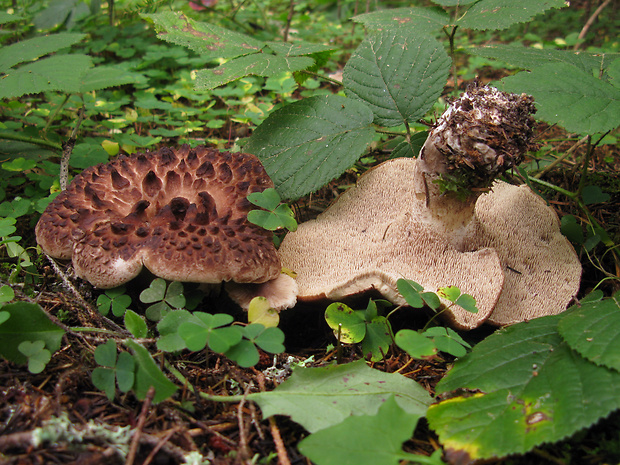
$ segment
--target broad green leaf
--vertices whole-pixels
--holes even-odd
[[[411,7],[413,8],[402,8],[388,9],[380,11],[358,15],[352,18],[353,21],[361,23],[367,28],[371,30],[382,30],[386,28],[403,27],[410,27],[415,30],[421,35],[438,31],[450,23],[450,19],[448,14],[440,8]]]
[[[577,67],[586,72],[605,70],[619,54],[609,53],[600,54],[581,51],[578,53],[566,50],[548,49],[540,49],[511,44],[501,44],[497,45],[478,47],[467,49],[467,53],[501,61],[525,69],[530,69],[547,64],[560,63],[566,63]]]
[[[314,60],[309,57],[289,57],[264,53],[259,53],[235,58],[215,68],[205,69],[196,72],[196,84],[195,88],[198,90],[210,90],[249,75],[254,75],[266,77],[276,76],[284,71],[294,72],[309,68],[314,64]]]
[[[0,304],[2,304],[10,301],[14,299],[15,298],[15,294],[13,289],[8,285],[2,285],[0,288]]]
[[[301,41],[297,40],[293,42],[267,42],[268,47],[277,54],[285,56],[299,56],[310,55],[335,50],[338,48],[336,47],[329,46]]]
[[[148,330],[147,325],[143,317],[142,317],[135,312],[131,310],[127,310],[124,315],[124,322],[127,329],[134,337],[139,338],[144,338],[148,335]]]
[[[471,460],[525,453],[540,444],[558,441],[586,427],[620,407],[620,373],[591,363],[572,350],[560,337],[557,328],[563,314],[514,325],[497,332],[475,346],[471,353],[457,361],[452,369],[437,386],[437,393],[446,393],[460,389],[477,391],[474,395],[453,397],[430,407],[427,416],[430,425],[437,433],[449,457],[458,455],[464,459]]]
[[[153,22],[159,38],[168,42],[187,47],[200,54],[203,59],[231,58],[259,52],[265,46],[264,42],[256,40],[252,37],[229,30],[212,24],[196,21],[179,12],[166,11],[161,13],[141,15],[145,18]]]
[[[302,440],[298,446],[300,452],[318,465],[398,465],[404,459],[415,461],[415,456],[403,452],[401,444],[410,439],[420,416],[408,413],[399,406],[391,395],[379,408],[376,414],[352,416],[345,419],[340,423],[316,432]]]
[[[24,18],[18,14],[10,14],[3,11],[0,11],[0,25],[6,24],[12,22],[18,21]]]
[[[371,126],[373,116],[370,109],[358,101],[335,95],[312,97],[287,105],[271,114],[253,133],[244,149],[260,159],[282,198],[294,200],[318,189],[352,166],[362,154],[374,136],[374,130]]]
[[[396,345],[408,353],[411,357],[419,359],[435,355],[438,351],[432,339],[428,338],[416,331],[408,329],[402,329],[395,334],[395,341]]]
[[[368,367],[362,359],[353,363],[317,368],[296,368],[290,378],[281,384],[273,391],[249,394],[248,398],[258,403],[265,418],[277,414],[287,415],[312,433],[339,423],[351,415],[373,415],[377,413],[379,406],[391,396],[395,396],[397,404],[409,414],[423,416],[432,400],[427,392],[414,381],[396,373],[385,373]]]
[[[0,98],[10,98],[19,97],[25,94],[30,94],[48,91],[59,91],[67,93],[75,93],[79,92],[81,85],[80,79],[92,65],[92,58],[86,55],[72,54],[74,55],[56,55],[22,66],[15,70],[8,70],[2,80],[2,85],[0,89]]]
[[[479,0],[430,0],[434,3],[440,5],[449,7],[456,6],[461,6],[470,4],[475,2]]]
[[[23,302],[16,302],[3,305],[1,310],[10,314],[10,318],[0,325],[0,356],[19,364],[23,364],[27,362],[26,358],[18,349],[19,344],[24,341],[33,341],[40,340],[44,341],[47,349],[52,353],[59,350],[64,331],[53,323],[39,305],[33,303]]]
[[[575,306],[561,320],[558,327],[560,333],[566,342],[575,350],[592,362],[601,365],[620,371],[620,293],[616,293],[614,297],[582,304]]]
[[[98,66],[87,70],[81,77],[79,91],[81,93],[85,93],[97,90],[106,89],[112,87],[135,83],[143,76],[139,74],[130,72],[119,67],[109,66]]]
[[[10,317],[10,313],[5,311],[0,311],[0,325],[7,321]]]
[[[567,3],[563,0],[481,0],[468,9],[466,13],[457,20],[457,25],[464,28],[483,30],[487,30],[491,29],[498,30],[504,29],[514,24],[526,22],[535,16],[551,8],[563,8]]]
[[[564,215],[561,219],[561,233],[568,239],[573,243],[580,245],[584,243],[584,238],[583,229],[581,225],[577,223],[575,216],[571,215]]]
[[[31,61],[48,54],[70,46],[84,39],[87,34],[69,33],[56,33],[20,41],[11,45],[5,45],[0,50],[0,73],[5,73],[12,67],[17,64]]]
[[[591,134],[603,132],[614,129],[620,125],[620,89],[613,86],[572,65],[565,63],[553,63],[534,68],[531,72],[524,72],[502,79],[502,89],[512,92],[531,94],[535,99],[538,110],[536,116],[542,120],[552,124],[559,124],[569,131],[584,134]]]
[[[387,353],[392,342],[392,337],[389,323],[386,318],[382,316],[378,316],[366,324],[366,333],[362,343],[362,350],[364,357],[374,362],[382,360]]]
[[[369,36],[360,44],[347,63],[343,72],[343,83],[348,96],[359,99],[370,107],[374,114],[374,122],[380,125],[389,127],[396,126],[419,119],[429,110],[440,95],[445,85],[450,66],[450,60],[443,46],[431,37],[423,36],[411,29],[399,30],[389,29]]]
[[[327,323],[333,331],[335,337],[340,339],[342,343],[358,343],[362,341],[366,334],[366,323],[362,315],[345,304],[336,302],[329,305],[325,312],[325,319]]]
[[[164,374],[155,362],[146,348],[132,340],[126,340],[125,344],[132,350],[137,367],[134,388],[135,394],[139,400],[144,400],[148,391],[152,385],[155,389],[155,394],[153,400],[154,403],[158,403],[169,398],[176,392],[177,388]]]

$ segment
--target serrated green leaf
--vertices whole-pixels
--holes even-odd
[[[65,332],[51,321],[41,307],[37,304],[20,301],[3,305],[1,310],[10,314],[10,318],[0,325],[0,355],[8,360],[19,364],[23,364],[27,362],[26,358],[18,349],[19,344],[24,341],[33,341],[40,340],[44,341],[47,349],[52,353],[58,350],[61,344],[62,338]]]
[[[569,131],[584,134],[593,134],[614,129],[620,125],[620,90],[607,83],[576,67],[566,63],[554,63],[535,68],[530,72],[522,72],[502,80],[502,90],[519,93],[523,92],[534,96],[538,110],[536,116],[544,121],[553,124],[559,124]]]
[[[358,15],[351,19],[356,22],[361,23],[367,28],[371,30],[382,30],[386,28],[394,28],[409,27],[413,28],[421,34],[439,31],[450,23],[450,19],[448,14],[443,9],[435,7],[430,8],[424,7],[414,7],[410,8],[396,8]]]
[[[592,362],[601,365],[620,371],[620,292],[613,297],[598,301],[594,301],[575,306],[560,320],[558,327],[560,334],[570,347]]]
[[[467,49],[467,53],[491,59],[499,60],[512,65],[525,69],[530,69],[547,64],[562,63],[570,64],[582,70],[590,73],[594,70],[605,70],[620,54],[614,53],[607,54],[591,53],[581,51],[578,53],[566,50],[548,49],[541,49],[511,44],[502,44],[489,46],[479,47]]]
[[[397,465],[410,454],[403,454],[402,443],[411,437],[420,416],[405,412],[398,404],[391,395],[379,408],[375,415],[361,415],[348,417],[340,423],[314,433],[302,440],[299,444],[299,451],[318,465]],[[410,455],[410,460],[415,461],[415,455]]]
[[[18,14],[10,14],[3,11],[0,11],[0,25],[6,24],[12,22],[18,21],[24,18],[20,15]]]
[[[309,68],[314,64],[314,60],[309,57],[289,57],[264,53],[257,53],[249,55],[235,58],[215,68],[200,70],[196,72],[196,84],[195,88],[198,90],[210,90],[249,75],[254,75],[267,77],[275,76],[285,71],[294,72]]]
[[[231,58],[259,52],[266,44],[249,36],[226,29],[213,24],[196,21],[179,12],[166,11],[161,13],[151,14],[142,14],[143,17],[153,22],[159,38],[168,42],[187,47],[200,54],[202,58],[206,60],[218,58]]]
[[[362,341],[366,334],[366,323],[360,314],[345,304],[336,302],[329,305],[325,312],[325,320],[332,330],[336,338],[340,337],[340,341],[344,343],[358,343]]]
[[[92,65],[92,58],[86,55],[72,54],[74,55],[56,55],[22,66],[15,70],[8,70],[3,78],[0,90],[0,98],[12,98],[24,95],[48,91],[59,91],[67,93],[78,93],[81,85],[80,78]]]
[[[593,364],[572,351],[559,335],[557,328],[563,314],[517,324],[499,331],[475,346],[471,353],[457,361],[452,369],[437,386],[438,394],[460,389],[480,391],[472,396],[451,398],[430,407],[427,416],[430,426],[438,433],[440,440],[449,454],[457,454],[470,460],[527,452],[541,443],[554,442],[567,437],[620,407],[620,373]]]
[[[176,392],[177,388],[163,373],[155,362],[146,348],[132,340],[128,340],[124,343],[132,350],[137,367],[134,388],[135,394],[139,400],[144,400],[148,391],[152,385],[155,389],[155,394],[153,400],[154,403],[158,403],[167,399]]]
[[[368,367],[364,360],[351,363],[318,368],[296,368],[290,378],[281,384],[273,391],[249,394],[248,398],[258,403],[265,418],[277,414],[287,415],[312,433],[339,423],[351,415],[373,415],[377,413],[379,406],[391,396],[395,396],[397,404],[409,414],[423,416],[432,400],[427,392],[414,381],[396,373],[385,373]]]
[[[514,24],[528,21],[535,16],[551,8],[562,8],[566,6],[566,2],[562,0],[480,0],[467,10],[467,12],[457,20],[457,25],[464,28],[483,30],[487,30],[491,29],[498,30],[504,29]]]
[[[430,109],[443,90],[449,71],[451,61],[442,45],[432,38],[424,36],[411,29],[399,30],[390,29],[375,34],[366,38],[351,56],[343,71],[343,83],[348,96],[359,99],[370,107],[374,114],[374,123],[390,127],[419,119]]]
[[[462,6],[470,4],[475,2],[479,0],[430,0],[434,3],[439,5],[451,7],[454,6]]]
[[[290,104],[272,113],[253,133],[244,149],[260,159],[282,198],[294,200],[318,189],[353,165],[369,144],[374,134],[374,130],[371,126],[373,115],[369,108],[358,101],[335,95],[312,97]]]
[[[395,341],[396,345],[408,353],[411,357],[419,359],[435,355],[438,351],[432,339],[428,338],[416,331],[404,329],[397,332],[395,336]]]
[[[56,33],[24,40],[10,45],[3,46],[0,50],[0,73],[4,73],[12,67],[20,63],[29,62],[48,54],[70,46],[84,39],[88,35],[75,33]]]
[[[267,42],[268,47],[277,54],[285,56],[298,56],[311,55],[338,49],[335,47],[296,40],[293,42]]]
[[[80,78],[80,83],[79,92],[84,93],[129,84],[135,83],[143,76],[136,73],[130,72],[119,67],[109,66],[98,66],[87,70]]]

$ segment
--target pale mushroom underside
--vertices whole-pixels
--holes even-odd
[[[501,325],[563,311],[578,289],[581,271],[581,266],[571,245],[560,233],[557,217],[544,201],[528,188],[497,182],[491,193],[481,196],[476,205],[476,216],[466,228],[471,231],[458,249],[451,245],[449,235],[439,229],[427,212],[424,200],[416,197],[413,181],[416,159],[395,159],[373,168],[358,180],[357,185],[347,191],[329,208],[316,219],[302,224],[296,232],[287,235],[279,250],[282,265],[296,272],[300,300],[340,300],[352,295],[374,290],[397,305],[405,302],[396,289],[396,282],[400,277],[419,282],[426,290],[435,291],[440,287],[454,285],[475,298],[479,309],[475,315],[457,306],[448,309],[445,316],[456,328],[471,329],[487,321]]]

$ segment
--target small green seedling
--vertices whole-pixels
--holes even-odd
[[[99,346],[95,349],[94,356],[95,360],[100,366],[95,368],[92,373],[92,381],[95,386],[103,391],[110,400],[114,400],[116,384],[122,392],[127,392],[133,387],[135,379],[135,361],[132,355],[127,352],[122,352],[117,355],[117,347],[115,341],[110,339],[106,343]]]
[[[283,228],[294,232],[297,228],[297,223],[294,217],[294,213],[288,205],[281,202],[281,198],[277,191],[273,188],[269,188],[262,192],[251,193],[247,197],[251,203],[264,209],[265,210],[253,210],[248,213],[248,220],[252,223],[271,231]]]
[[[18,345],[18,349],[28,360],[28,369],[32,374],[37,374],[42,372],[47,364],[51,359],[51,352],[45,348],[45,341],[41,340],[37,340],[35,341],[23,341]]]
[[[155,278],[151,283],[149,287],[141,292],[140,297],[140,301],[144,303],[152,303],[145,312],[147,318],[152,321],[160,321],[167,313],[173,309],[185,308],[186,300],[183,291],[183,284],[179,282],[172,282],[168,285],[165,280],[160,278]]]
[[[131,297],[125,293],[126,290],[124,286],[120,286],[112,289],[108,289],[97,298],[97,308],[102,315],[107,315],[111,309],[113,314],[118,317],[122,317],[125,313],[132,301]]]

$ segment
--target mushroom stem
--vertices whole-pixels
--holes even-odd
[[[526,151],[533,146],[532,141],[534,121],[531,115],[536,111],[531,96],[505,93],[494,88],[474,84],[446,110],[429,135],[420,153],[413,180],[415,193],[418,199],[425,200],[429,221],[440,223],[441,230],[446,232],[452,243],[458,249],[462,249],[462,244],[473,228],[474,211],[477,198],[489,189],[495,179],[507,170],[521,162]]]

